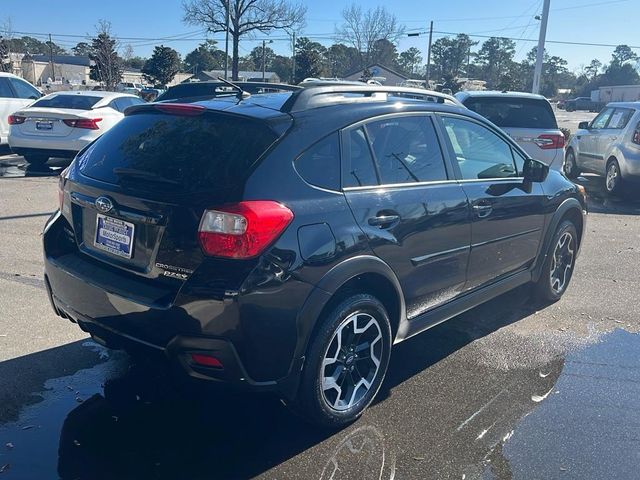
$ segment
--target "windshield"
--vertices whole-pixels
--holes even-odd
[[[550,129],[557,129],[557,123],[551,107],[547,101],[541,99],[529,98],[522,98],[506,97],[502,98],[490,97],[469,98],[465,102],[465,106],[483,116],[499,127]]]
[[[226,187],[242,179],[252,165],[278,137],[264,124],[247,119],[230,116],[213,114],[191,117],[152,113],[139,113],[124,118],[77,158],[83,174],[108,183],[130,185],[140,188],[155,189],[160,184],[175,191],[202,191],[217,187]]]
[[[66,109],[87,110],[91,110],[94,105],[100,101],[103,97],[72,94],[59,94],[57,95],[45,97],[35,102],[32,106],[42,108],[57,108]]]

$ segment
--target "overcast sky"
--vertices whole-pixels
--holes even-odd
[[[186,25],[182,22],[181,0],[113,0],[92,2],[37,0],[0,0],[0,23],[10,19],[15,35],[29,34],[45,40],[44,34],[51,33],[54,41],[67,49],[71,48],[87,34],[92,34],[99,19],[111,20],[114,34],[122,38],[122,45],[131,44],[137,55],[149,56],[154,46],[161,43],[173,47],[183,55],[195,48],[205,36],[200,28]],[[540,22],[533,18],[542,11],[542,0],[458,0],[454,2],[427,0],[395,0],[391,2],[363,1],[355,2],[365,8],[383,5],[395,15],[408,31],[426,32],[429,21],[434,20],[434,31],[479,35],[474,40],[484,41],[481,36],[504,36],[522,40],[517,41],[517,61],[536,44],[523,39],[537,40]],[[640,36],[637,24],[638,0],[599,1],[595,0],[552,0],[547,40],[582,43],[625,44],[636,46],[635,51],[640,53]],[[331,45],[337,24],[341,22],[341,10],[351,2],[334,0],[304,1],[308,8],[306,26],[301,34],[326,45]],[[596,58],[604,62],[609,61],[613,48],[604,46],[572,45],[548,43],[547,50],[566,59],[572,71]],[[399,51],[412,47],[420,48],[426,60],[427,34],[416,37],[403,37],[398,44]],[[270,46],[280,54],[291,55],[291,44],[282,32],[274,32],[269,35],[274,40]],[[268,36],[259,33],[255,38],[242,41],[240,51],[243,56]],[[445,33],[435,33],[434,39],[441,37]],[[217,34],[213,38],[223,40],[222,34]]]

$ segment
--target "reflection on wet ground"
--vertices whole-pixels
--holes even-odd
[[[57,159],[53,158],[43,165],[39,165],[29,164],[23,157],[19,157],[14,155],[2,156],[2,152],[0,152],[0,178],[5,177],[9,178],[22,177],[46,177],[57,176],[69,163],[69,159]]]
[[[0,417],[0,469],[6,466],[1,478],[126,479],[284,478],[323,479],[463,478],[467,479],[556,478],[633,478],[639,455],[637,448],[637,412],[640,407],[640,343],[636,335],[620,330],[557,349],[541,347],[539,353],[522,351],[516,334],[504,332],[534,313],[526,308],[526,295],[516,291],[402,344],[395,349],[389,374],[378,400],[359,421],[338,433],[315,430],[291,414],[277,398],[228,392],[184,382],[168,372],[159,358],[138,364],[120,352],[108,352],[90,342],[71,347],[93,357],[93,366],[45,381],[44,388],[33,385],[33,398],[16,411]],[[487,338],[502,335],[504,346],[499,358],[487,357]],[[46,351],[20,358],[25,368],[39,361]],[[564,341],[562,335],[539,338],[531,345]],[[480,325],[476,318],[490,318]]]

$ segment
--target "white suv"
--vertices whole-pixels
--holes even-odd
[[[544,96],[521,92],[479,91],[466,91],[455,94],[456,98],[468,108],[485,117],[512,137],[526,152],[531,158],[542,161],[555,170],[562,171],[564,157],[565,137],[558,127],[552,107]]]
[[[12,74],[0,72],[0,145],[7,144],[9,130],[8,117],[16,111],[29,105],[43,95],[32,85],[21,78]]]

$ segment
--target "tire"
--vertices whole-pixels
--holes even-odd
[[[570,179],[575,179],[581,174],[578,168],[574,151],[572,149],[568,149],[565,158],[564,166],[563,169],[566,176]]]
[[[605,188],[606,192],[610,195],[617,195],[622,193],[623,187],[623,181],[619,165],[616,159],[611,159],[607,164],[605,180]]]
[[[389,362],[391,346],[391,329],[388,315],[383,305],[374,297],[368,294],[355,294],[342,301],[323,318],[317,332],[311,341],[307,354],[306,362],[296,403],[294,407],[305,419],[318,426],[325,428],[337,428],[355,421],[372,402],[384,379]]]
[[[565,220],[559,226],[551,242],[540,277],[534,286],[534,297],[539,301],[543,303],[552,303],[558,301],[566,291],[567,288],[570,283],[575,265],[575,261],[577,252],[577,230],[574,224],[570,220]]]
[[[566,112],[571,112],[575,111],[575,108],[572,106],[566,106],[565,108]]]
[[[24,157],[27,162],[32,165],[40,166],[45,164],[48,161],[49,157],[42,155],[25,155]]]

